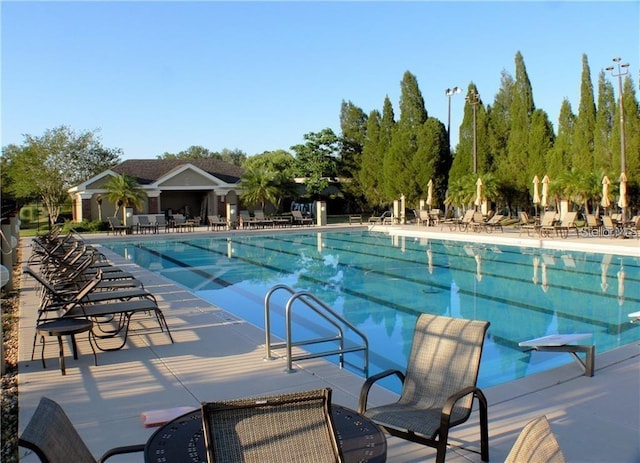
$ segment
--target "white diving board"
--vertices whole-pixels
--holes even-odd
[[[584,375],[591,377],[594,375],[595,345],[577,345],[576,342],[593,337],[591,333],[577,333],[575,334],[563,334],[549,335],[529,340],[523,341],[519,343],[519,347],[529,347],[535,350],[540,351],[567,352],[571,354],[574,358],[584,369]],[[584,361],[577,355],[578,352],[585,353],[586,357]],[[638,316],[640,321],[640,312],[637,312]]]

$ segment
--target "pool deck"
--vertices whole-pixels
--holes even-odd
[[[197,407],[203,401],[269,394],[329,386],[334,390],[333,402],[355,408],[362,379],[321,359],[309,360],[296,364],[296,373],[285,373],[285,360],[263,361],[264,334],[262,330],[202,300],[158,275],[133,265],[105,248],[104,253],[116,264],[135,274],[157,297],[176,342],[172,345],[165,334],[142,332],[132,335],[123,350],[98,353],[98,366],[93,366],[93,359],[86,340],[79,341],[79,360],[73,360],[67,346],[67,375],[62,377],[59,369],[55,342],[49,338],[45,355],[48,368],[43,369],[37,348],[35,361],[30,361],[37,302],[33,279],[23,276],[21,297],[19,367],[20,431],[25,426],[41,396],[46,395],[61,404],[94,454],[99,456],[110,447],[145,442],[155,429],[143,427],[141,412],[182,406]],[[594,377],[585,377],[576,362],[549,371],[485,390],[489,404],[490,461],[503,461],[521,429],[530,420],[542,414],[546,415],[569,462],[639,462],[640,455],[640,345],[634,343],[596,356]],[[454,232],[438,227],[397,226],[385,231],[395,235],[475,241],[563,249],[586,246],[593,251],[640,256],[640,241],[603,238],[531,239],[509,230],[490,234]],[[478,420],[475,412],[470,421],[452,430],[447,462],[479,462],[479,441]],[[388,437],[388,462],[434,462],[434,449]],[[393,393],[378,388],[373,393],[374,404],[395,398]],[[20,241],[25,262],[30,252],[29,239]],[[98,243],[112,237],[92,235],[88,242]],[[37,461],[36,457],[21,449],[24,461]],[[144,461],[139,458],[113,458],[108,461]]]

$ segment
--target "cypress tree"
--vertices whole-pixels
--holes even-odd
[[[400,112],[400,118],[394,129],[390,147],[386,154],[384,163],[385,169],[385,191],[389,199],[399,198],[403,194],[411,200],[415,199],[419,193],[416,186],[415,174],[412,170],[413,159],[418,149],[417,137],[422,126],[428,117],[425,107],[423,98],[414,75],[406,71],[401,82]]]
[[[507,146],[507,162],[505,167],[508,177],[513,179],[515,189],[523,194],[523,200],[529,201],[524,192],[528,191],[531,180],[528,175],[526,168],[529,156],[528,150],[532,115],[535,109],[531,85],[521,53],[517,51],[515,58],[515,81],[513,89],[513,99],[509,111],[511,124]]]
[[[572,167],[584,173],[593,171],[597,168],[594,163],[594,139],[596,112],[593,89],[587,57],[585,53],[582,56],[582,70],[580,92],[580,101],[575,126],[573,143],[572,148]]]
[[[547,166],[547,158],[554,145],[554,137],[553,127],[546,112],[540,109],[536,109],[532,115],[531,128],[529,139],[529,145],[527,150],[529,154],[529,160],[526,173],[527,177],[532,180],[536,174],[541,179],[545,174]]]
[[[553,148],[549,154],[546,164],[546,173],[552,179],[558,178],[563,173],[571,169],[571,148],[573,141],[575,118],[570,102],[565,98],[562,103],[559,116],[558,129]]]
[[[422,197],[426,197],[428,181],[430,180],[434,181],[434,188],[435,204],[442,204],[444,200],[447,184],[448,172],[450,165],[450,153],[446,128],[442,122],[435,118],[429,117],[420,130],[418,134],[418,149],[413,161],[413,171],[415,172],[416,188],[416,196],[409,196],[410,201],[417,201]]]
[[[355,105],[351,102],[342,101],[341,105],[340,120],[341,131],[340,146],[340,175],[346,177],[348,180],[341,183],[341,191],[346,194],[347,200],[357,201],[359,210],[363,208],[363,200],[364,198],[358,175],[362,161],[362,156],[363,148],[366,132],[367,117],[363,110]]]
[[[380,149],[381,137],[381,116],[378,110],[373,110],[369,115],[367,122],[365,139],[363,145],[362,160],[359,175],[359,182],[362,188],[362,191],[368,203],[375,207],[381,206],[384,202],[384,198],[380,187],[380,183],[382,179],[382,168],[384,156]]]
[[[493,105],[488,108],[488,127],[489,149],[493,156],[493,164],[490,170],[495,173],[497,182],[500,183],[508,179],[503,173],[507,159],[507,150],[511,121],[509,110],[513,100],[514,79],[504,69],[501,74],[501,86],[494,99]]]
[[[602,169],[605,173],[610,175],[612,172],[613,153],[610,138],[611,138],[615,114],[615,103],[613,87],[605,78],[604,71],[601,71],[598,77],[598,100],[594,134],[594,164],[598,170]]]

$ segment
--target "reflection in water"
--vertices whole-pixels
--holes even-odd
[[[601,289],[603,293],[607,292],[609,286],[607,282],[608,272],[609,266],[611,262],[612,256],[607,254],[603,256],[601,267]]]
[[[624,305],[625,279],[625,273],[624,266],[621,259],[620,269],[617,273],[618,287],[617,295],[619,307],[620,306]]]

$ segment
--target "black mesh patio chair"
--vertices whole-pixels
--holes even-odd
[[[143,451],[145,446],[141,444],[114,448],[106,452],[100,459],[96,460],[83,441],[66,414],[59,404],[48,398],[42,397],[32,417],[18,440],[18,445],[34,452],[43,463],[91,463],[102,462],[115,455],[125,454]]]
[[[489,461],[488,438],[487,402],[483,393],[476,385],[485,335],[490,322],[459,319],[422,313],[416,324],[406,374],[396,370],[388,370],[372,376],[366,380],[361,390],[358,411],[382,426],[389,434],[438,449],[436,461],[440,463],[444,462],[450,428],[465,422],[470,417],[474,398],[478,399],[479,406],[481,455],[482,461]],[[403,383],[400,399],[394,403],[367,409],[369,390],[376,381],[395,374]]]
[[[294,462],[303,463],[342,462],[330,411],[331,389],[327,388],[319,390],[291,393],[261,398],[243,399],[220,402],[202,403],[203,425],[209,463],[216,462]]]
[[[543,415],[528,423],[523,429],[507,457],[504,463],[567,463],[563,454],[546,418],[547,417]]]

